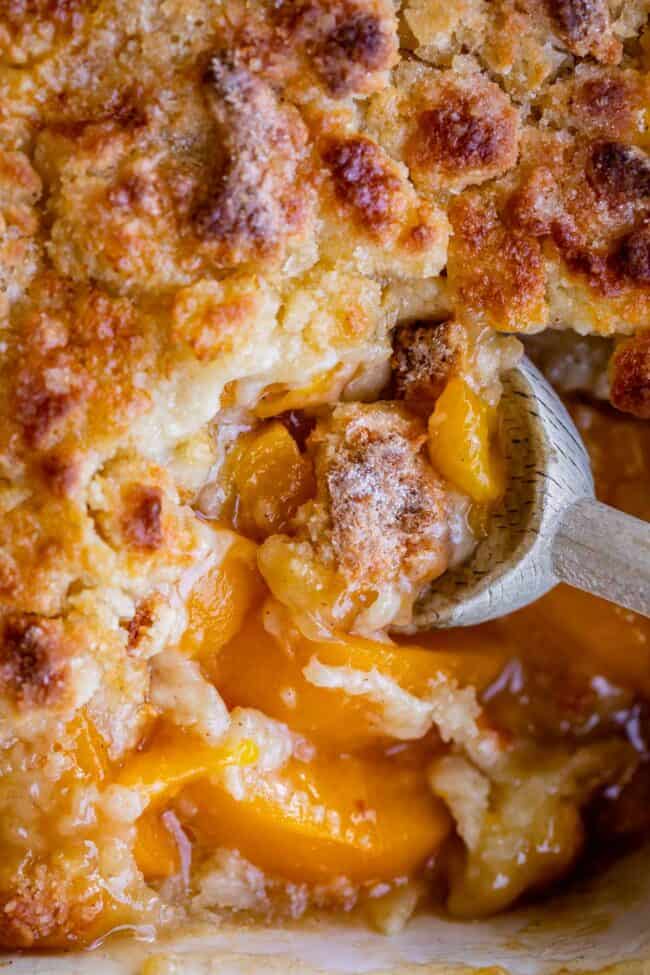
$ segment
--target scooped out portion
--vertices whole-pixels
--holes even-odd
[[[334,629],[377,631],[392,623],[409,622],[413,603],[423,587],[445,571],[452,557],[454,521],[457,534],[470,532],[464,521],[469,507],[467,499],[456,498],[432,467],[426,452],[427,432],[423,421],[398,404],[338,405],[329,416],[319,420],[306,445],[315,473],[317,488],[316,496],[297,510],[288,534],[270,536],[261,547],[258,564],[275,597],[305,616],[304,627],[322,628],[323,635]],[[312,577],[306,587],[302,579],[307,573]]]
[[[514,360],[519,351],[506,345],[482,349],[484,374],[469,371],[471,338],[460,325],[419,322],[399,328],[393,340],[392,372],[386,398],[377,402],[317,403],[308,389],[292,398],[294,409],[266,419],[239,436],[227,453],[217,485],[209,492],[206,509],[214,517],[226,517],[234,527],[261,542],[258,562],[262,576],[276,598],[291,609],[304,631],[325,636],[339,630],[373,636],[391,626],[409,626],[416,598],[438,577],[471,554],[488,511],[504,493],[505,476],[500,456],[498,406],[499,372]],[[275,405],[286,406],[286,396]]]

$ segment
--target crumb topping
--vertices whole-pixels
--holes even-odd
[[[390,407],[341,406],[335,410],[330,424],[319,426],[309,438],[315,456],[316,470],[326,491],[330,542],[334,560],[350,577],[368,582],[395,579],[403,572],[415,580],[439,573],[446,562],[447,546],[444,492],[441,484],[423,456],[424,429],[418,420]]]

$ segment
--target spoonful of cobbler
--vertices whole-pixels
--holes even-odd
[[[492,511],[485,535],[468,561],[444,574],[420,599],[415,607],[414,622],[419,629],[472,625],[508,614],[539,598],[561,581],[650,617],[650,524],[597,501],[587,452],[579,434],[556,392],[526,357],[506,375],[501,406],[503,443],[508,477],[503,497]]]

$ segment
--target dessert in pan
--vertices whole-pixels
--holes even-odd
[[[268,0],[174,0],[125,4],[110,0],[0,0],[0,942],[3,948],[68,948],[92,943],[119,926],[169,928],[231,915],[292,919],[314,910],[356,912],[381,930],[394,931],[417,910],[481,918],[543,893],[593,859],[593,850],[637,843],[650,829],[650,623],[639,616],[563,587],[509,618],[468,629],[409,634],[414,604],[426,587],[471,556],[507,483],[498,427],[502,375],[518,361],[526,332],[531,353],[561,388],[592,456],[600,497],[640,518],[650,518],[650,315],[649,5],[642,0],[454,0]]]

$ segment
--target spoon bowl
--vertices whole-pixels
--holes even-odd
[[[539,370],[525,357],[505,376],[501,410],[501,429],[507,474],[507,486],[504,496],[491,514],[487,535],[478,544],[471,558],[436,581],[417,601],[414,614],[414,629],[473,625],[508,614],[538,599],[561,580],[650,616],[650,525],[596,502],[589,458],[578,432],[561,400]]]

